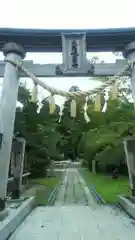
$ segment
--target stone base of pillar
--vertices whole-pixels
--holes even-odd
[[[6,210],[0,211],[0,221],[3,221],[8,215],[8,209],[4,209]]]
[[[135,196],[135,137],[129,136],[131,137],[126,137],[124,140],[124,147],[126,159],[128,169],[130,184],[132,196]]]
[[[8,209],[6,209],[6,199],[0,199],[0,221],[3,221],[8,215]]]
[[[20,199],[20,190],[17,189],[12,191],[12,196],[11,194],[12,199]]]
[[[135,188],[133,189],[131,189],[131,193],[132,197],[135,197]]]
[[[7,202],[10,203],[20,203],[28,199],[28,197],[27,196],[23,196],[17,199],[13,199],[11,198],[7,199]]]
[[[12,192],[12,196],[11,194],[12,199],[20,199],[20,179],[16,178],[14,180],[14,188]]]
[[[6,199],[0,199],[0,213],[2,210],[3,212],[6,206]]]

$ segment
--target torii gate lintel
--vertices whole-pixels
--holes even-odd
[[[118,60],[117,59],[115,63],[93,63],[86,58],[86,33],[84,32],[73,32],[69,33],[61,33],[63,63],[61,64],[35,64],[31,61],[24,61],[24,65],[27,69],[38,77],[76,77],[80,76],[89,77],[89,76],[96,77],[111,76],[115,75],[123,70],[127,64],[127,61],[123,59],[122,60]],[[0,62],[0,77],[3,77],[4,73],[4,62]],[[130,75],[128,71],[127,70],[124,74],[126,76]],[[21,71],[20,76],[24,78],[24,75]],[[123,48],[124,53],[128,51],[129,53],[129,50],[125,50],[126,46],[124,50]],[[17,47],[15,50],[17,54]],[[13,45],[15,43],[10,43],[10,45],[12,44]]]

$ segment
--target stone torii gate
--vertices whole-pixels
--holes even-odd
[[[134,62],[135,60],[135,28],[129,29],[111,29],[89,30],[41,30],[19,29],[0,29],[0,47],[3,51],[4,56],[9,60],[18,61],[24,59],[26,52],[57,52],[62,51],[63,55],[63,64],[59,65],[51,65],[49,64],[45,65],[35,64],[31,61],[24,62],[24,65],[37,76],[42,77],[48,76],[52,77],[57,76],[111,76],[116,74],[120,71],[123,70],[128,60],[116,61],[116,64],[95,64],[93,65],[89,64],[86,58],[86,51],[122,51],[125,58]],[[0,105],[0,133],[2,137],[1,139],[0,158],[0,211],[3,212],[6,206],[6,195],[11,148],[15,116],[19,79],[20,76],[19,69],[8,61],[0,63],[0,77],[4,76],[2,90]],[[133,98],[135,104],[135,68],[133,64],[131,82]],[[133,184],[133,190],[135,187],[135,181]],[[128,76],[128,71],[124,73]],[[24,76],[21,72],[22,78]],[[10,42],[7,42],[8,38]]]

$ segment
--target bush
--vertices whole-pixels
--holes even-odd
[[[111,172],[113,171],[115,167],[120,168],[121,165],[124,161],[124,157],[125,159],[123,144],[119,144],[119,145],[115,147],[111,146],[109,146],[109,145],[104,148],[104,150],[96,154],[95,159],[98,163],[99,161],[99,171],[104,172]]]
[[[82,162],[82,167],[88,168],[88,161],[84,160]]]

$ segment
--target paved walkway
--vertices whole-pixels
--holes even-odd
[[[16,231],[10,238],[10,240],[42,240],[46,239],[55,240],[102,240],[100,239],[107,240],[135,240],[135,222],[122,212],[116,208],[112,208],[108,206],[104,206],[98,205],[93,204],[92,197],[89,201],[89,206],[85,206],[88,202],[86,198],[89,197],[86,193],[83,188],[82,181],[79,176],[77,170],[69,170],[65,176],[63,184],[60,189],[58,196],[56,200],[55,206],[49,207],[37,207],[25,220]]]
[[[60,207],[54,206],[56,207],[39,207],[34,210],[21,225],[9,240],[43,240],[47,239],[54,240],[102,240],[100,239],[107,240],[135,240],[135,227],[132,220],[125,216],[124,213],[117,212],[109,207],[97,207],[97,209],[92,209],[87,206],[64,206]]]
[[[61,205],[75,205],[77,204],[82,205],[86,205],[88,204],[87,197],[85,194],[83,185],[81,181],[81,178],[77,169],[67,169],[67,171],[64,178],[63,184],[61,184],[55,204],[56,206]]]

